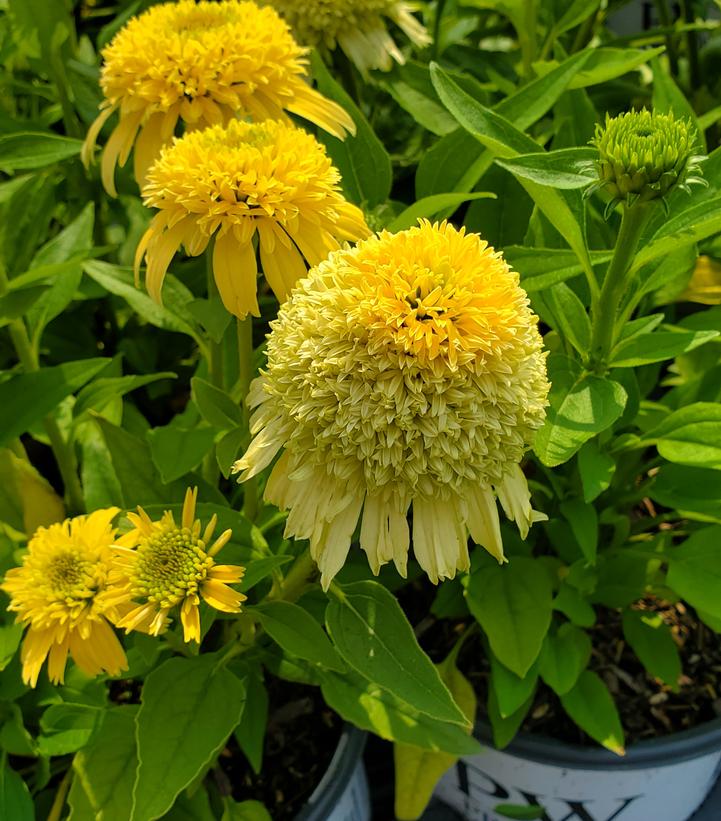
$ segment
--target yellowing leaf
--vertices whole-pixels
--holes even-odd
[[[721,305],[721,264],[707,256],[702,255],[698,257],[692,277],[685,290],[678,296],[677,301],[687,301],[710,305]]]
[[[63,519],[65,515],[63,502],[50,485],[29,462],[18,457],[10,449],[1,449],[0,454],[0,519],[10,526],[29,535],[41,526],[45,526]]]
[[[429,802],[436,785],[445,772],[456,763],[459,757],[443,752],[432,752],[413,745],[394,743],[395,779],[395,815],[398,821],[414,821],[421,816]],[[454,664],[460,645],[460,643],[437,668],[440,676],[472,726],[476,711],[476,697],[471,685]]]

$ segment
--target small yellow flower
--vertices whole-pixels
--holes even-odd
[[[293,126],[271,121],[255,124],[232,121],[226,127],[218,126],[186,135],[164,150],[150,171],[143,194],[146,205],[159,209],[136,252],[136,277],[144,255],[147,260],[146,285],[151,296],[159,302],[163,279],[172,257],[182,243],[193,257],[203,252],[214,234],[213,271],[225,309],[241,318],[248,314],[259,315],[257,296],[257,268],[253,237],[258,232],[261,265],[266,278],[279,300],[284,301],[297,280],[306,274],[305,260],[316,265],[343,240],[355,240],[370,233],[360,209],[344,200],[339,188],[340,176],[316,138]]]
[[[344,563],[357,522],[361,518],[360,543],[374,572],[390,560],[405,575],[409,543],[408,510],[412,506],[414,555],[434,583],[469,567],[467,533],[500,561],[504,560],[496,498],[525,538],[531,523],[545,517],[531,509],[529,489],[519,464],[544,418],[548,385],[541,337],[516,273],[477,235],[424,221],[419,226],[397,234],[382,232],[351,249],[336,251],[300,282],[273,322],[267,346],[268,368],[251,386],[249,405],[257,408],[251,420],[252,444],[234,468],[243,482],[268,466],[282,447],[285,451],[270,473],[264,497],[288,513],[286,534],[310,540],[311,554],[320,567],[325,588]]]
[[[170,141],[180,118],[189,130],[224,123],[236,115],[258,121],[273,119],[288,121],[287,112],[299,115],[342,139],[346,132],[355,133],[353,121],[340,106],[324,97],[308,85],[306,50],[296,43],[287,26],[273,10],[238,0],[204,1],[184,0],[154,6],[129,21],[102,52],[104,62],[100,82],[105,97],[100,114],[88,132],[82,156],[87,165],[101,127],[117,109],[121,117],[105,147],[101,167],[102,181],[108,193],[115,195],[114,173],[116,162],[123,166],[134,146],[135,177],[140,185],[162,146]]]
[[[37,529],[30,542],[22,566],[8,570],[1,588],[12,597],[8,609],[17,613],[16,622],[29,626],[22,645],[21,655],[23,680],[32,687],[36,685],[41,667],[48,657],[48,676],[53,683],[63,683],[68,653],[86,675],[93,676],[106,672],[115,676],[127,668],[125,653],[108,622],[114,618],[114,611],[103,598],[115,532],[111,522],[118,512],[118,508],[109,508]]]
[[[109,578],[108,602],[124,609],[124,615],[115,623],[127,631],[136,630],[158,635],[166,630],[170,611],[179,605],[185,641],[201,641],[199,607],[201,596],[212,608],[229,613],[240,613],[240,605],[247,597],[227,585],[240,583],[245,570],[242,566],[216,564],[213,558],[231,538],[232,532],[226,529],[209,547],[218,519],[214,515],[201,537],[201,522],[195,519],[197,489],[187,491],[183,506],[181,524],[177,525],[171,512],[167,512],[155,523],[140,506],[137,514],[127,514],[135,528],[113,545],[114,556]]]
[[[264,0],[267,4],[272,5],[288,22],[301,43],[314,46],[323,45],[332,50],[338,45],[348,57],[364,73],[371,69],[391,70],[393,59],[402,65],[405,61],[403,55],[388,30],[387,21],[396,24],[414,44],[420,47],[428,45],[431,41],[426,29],[412,14],[414,4],[398,0],[295,0]]]

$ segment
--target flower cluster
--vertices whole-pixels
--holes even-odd
[[[88,132],[83,157],[87,164],[101,128],[116,110],[121,116],[104,149],[101,167],[103,184],[108,192],[115,195],[114,170],[117,162],[124,165],[134,147],[135,177],[140,184],[162,147],[172,140],[179,119],[191,130],[224,123],[237,116],[260,121],[268,119],[288,121],[286,111],[306,119],[341,138],[356,128],[345,110],[307,85],[307,51],[296,43],[287,26],[273,9],[240,0],[223,0],[216,2],[182,0],[154,6],[129,21],[104,50],[101,85],[105,98],[100,114]]]
[[[394,235],[386,232],[358,244],[355,249],[336,251],[301,281],[273,323],[267,346],[268,367],[253,385],[248,403],[257,408],[251,421],[252,445],[235,466],[242,482],[269,465],[281,447],[285,451],[270,473],[265,498],[289,512],[286,534],[309,540],[326,588],[345,561],[355,527],[362,514],[360,542],[374,572],[391,559],[405,575],[409,545],[408,510],[413,507],[413,546],[417,560],[434,582],[469,568],[467,533],[500,561],[504,560],[495,497],[525,536],[531,523],[541,517],[530,506],[528,487],[518,464],[543,420],[548,388],[541,337],[516,273],[480,238],[446,224],[420,226]]]
[[[187,492],[179,527],[169,511],[156,523],[140,508],[138,514],[127,514],[134,528],[119,538],[112,522],[119,512],[118,508],[108,508],[38,529],[30,540],[21,566],[9,570],[1,587],[12,598],[8,609],[16,613],[16,622],[28,627],[21,650],[23,680],[34,688],[44,661],[48,659],[48,673],[52,683],[63,683],[68,654],[89,677],[105,673],[115,677],[128,667],[125,653],[110,624],[157,635],[168,628],[170,610],[179,609],[185,642],[202,640],[198,607],[201,596],[214,609],[237,614],[245,597],[228,586],[242,581],[244,567],[216,564],[213,557],[229,540],[232,532],[227,530],[208,548],[216,523],[215,516],[201,535],[201,523],[194,518],[197,490]]]
[[[428,45],[431,40],[425,28],[412,14],[412,4],[399,0],[306,0],[302,3],[295,0],[264,0],[279,12],[288,22],[301,43],[316,46],[322,45],[332,50],[339,46],[363,73],[371,69],[391,70],[393,60],[404,64],[403,55],[387,29],[386,21],[390,21],[400,28],[413,43],[420,47]]]

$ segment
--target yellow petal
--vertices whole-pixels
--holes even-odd
[[[213,258],[213,270],[217,287],[226,310],[242,320],[249,313],[255,316],[260,316],[257,298],[257,267],[255,251],[251,242],[240,245],[231,230],[216,237]]]

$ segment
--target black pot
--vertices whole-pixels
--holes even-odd
[[[296,816],[295,821],[370,821],[371,815],[368,788],[362,756],[366,741],[366,733],[350,725],[345,725],[336,750],[325,774],[311,795],[306,805]]]

